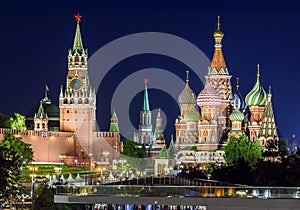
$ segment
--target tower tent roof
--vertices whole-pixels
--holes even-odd
[[[229,75],[226,64],[223,54],[222,49],[222,39],[224,35],[225,34],[221,31],[220,20],[220,16],[218,16],[218,22],[216,31],[214,32],[215,44],[215,49],[212,61],[211,62],[211,66],[209,66],[209,70],[208,75]]]
[[[80,25],[81,17],[79,13],[76,16],[75,14],[75,18],[77,22],[76,30],[73,44],[73,51],[83,51],[82,37],[81,36]]]
[[[36,114],[36,117],[39,118],[43,118],[47,117],[47,115],[45,111],[44,110],[42,101],[41,99],[39,108]]]
[[[144,92],[143,108],[142,112],[143,111],[150,111],[150,107],[149,102],[148,93],[147,86],[148,80],[146,77],[144,80],[145,87]]]

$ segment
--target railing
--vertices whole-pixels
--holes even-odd
[[[31,136],[35,136],[52,137],[60,137],[65,138],[74,137],[75,135],[75,133],[71,132],[61,132],[49,131],[45,132],[41,131],[27,130],[16,130],[12,129],[0,128],[0,134],[2,135],[7,131],[8,131],[16,135],[26,136],[30,137]]]
[[[113,197],[113,196],[136,197],[190,197],[213,198],[245,198],[252,199],[250,198],[272,199],[276,198],[285,199],[300,199],[300,187],[243,187],[221,186],[160,186],[142,185],[144,186],[136,185],[99,185],[77,186],[66,186],[61,185],[56,187],[56,195],[77,196],[95,195],[108,196]]]

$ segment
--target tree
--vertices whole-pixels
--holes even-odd
[[[279,153],[280,151],[283,156],[289,155],[288,154],[288,139],[284,138],[283,138],[279,140]]]
[[[10,128],[10,117],[11,116],[7,115],[0,113],[0,128]]]
[[[0,144],[0,192],[5,200],[7,199],[18,194],[20,195],[23,189],[22,182],[22,170],[27,164],[33,160],[33,151],[30,146],[23,141],[21,137],[16,137],[11,133],[7,131],[4,135],[4,138]]]
[[[123,148],[122,157],[123,157],[127,160],[125,161],[131,165],[127,168],[143,170],[145,167],[145,166],[147,163],[146,157],[147,157],[145,145],[139,145],[138,143],[131,140],[126,140],[123,144]]]
[[[146,156],[146,152],[145,145],[139,145],[138,143],[131,140],[125,140],[123,144],[123,151],[122,153],[123,155],[135,158],[145,158]]]
[[[10,128],[12,129],[21,130],[25,130],[27,129],[25,123],[25,116],[22,115],[18,113],[14,113],[14,117],[11,117],[9,121],[10,123]]]
[[[263,150],[261,145],[259,141],[258,140],[251,142],[248,138],[244,133],[240,138],[237,138],[233,136],[231,136],[228,144],[225,148],[225,159],[226,163],[228,163],[236,165],[240,162],[244,162],[249,165],[252,169],[254,169],[259,161],[262,160],[262,152]]]
[[[56,192],[56,190],[55,188],[51,188],[44,183],[41,183],[37,189],[36,190],[35,196],[34,209],[53,210],[51,209],[69,210],[74,209],[76,208],[71,208],[71,206],[67,204],[63,204],[57,203],[59,204],[54,203],[54,196]],[[81,206],[82,208],[85,206]]]

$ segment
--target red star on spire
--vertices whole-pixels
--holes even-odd
[[[74,16],[76,20],[77,21],[81,21],[81,17],[83,17],[78,13]]]
[[[144,78],[144,83],[147,84],[149,80],[148,78]]]

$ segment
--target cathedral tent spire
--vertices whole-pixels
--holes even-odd
[[[220,16],[218,16],[218,19],[217,28],[213,35],[215,39],[215,49],[211,65],[209,68],[209,75],[229,75],[225,61],[222,50],[222,39],[224,35],[225,34],[221,31]]]
[[[148,80],[146,77],[144,80],[145,85],[144,94],[143,111],[150,111],[150,108],[148,96],[147,86]]]
[[[73,47],[73,51],[83,51],[82,36],[81,38],[80,25],[81,17],[82,17],[78,12],[76,16],[75,14],[75,18],[77,22],[77,24],[74,40]]]

